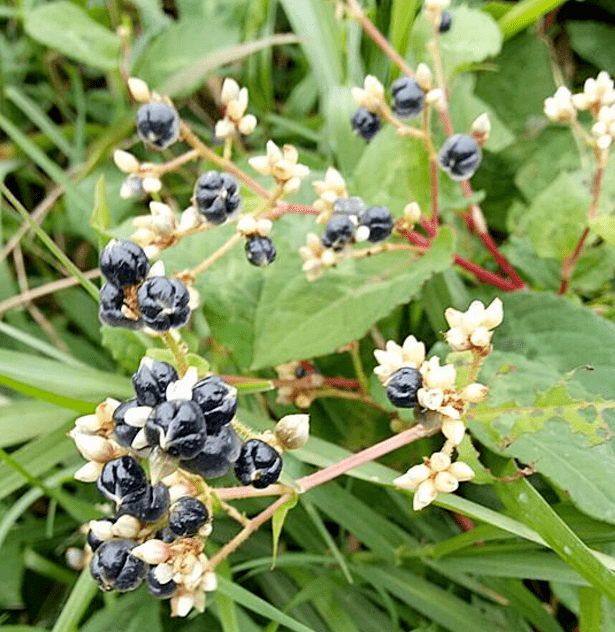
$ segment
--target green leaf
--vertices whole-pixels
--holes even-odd
[[[73,632],[78,628],[78,624],[88,608],[91,602],[99,591],[97,586],[93,579],[89,568],[85,568],[81,573],[68,598],[51,632]]]
[[[533,200],[527,211],[520,219],[517,229],[519,234],[529,234],[537,254],[542,257],[562,260],[572,253],[586,223],[587,212],[592,198],[577,174],[561,173],[554,181]]]
[[[294,494],[282,505],[277,509],[272,518],[272,532],[273,540],[272,555],[273,559],[272,568],[275,567],[275,563],[277,556],[279,540],[285,520],[289,510],[296,506],[299,498],[298,494]]]
[[[615,28],[609,24],[590,20],[576,21],[572,20],[566,23],[566,30],[569,36],[572,49],[581,57],[602,70],[607,70],[611,75],[615,73]]]
[[[300,268],[299,257],[294,249],[280,248],[279,260],[267,276],[256,314],[256,338],[253,368],[274,366],[291,359],[307,358],[328,353],[353,340],[361,338],[371,325],[417,294],[422,284],[435,273],[448,269],[452,257],[453,239],[451,232],[443,227],[427,253],[420,259],[411,262],[405,253],[386,253],[370,259],[356,262],[343,260],[337,270],[329,270],[313,283],[308,282]]]
[[[62,426],[75,417],[74,411],[44,401],[32,400],[19,400],[0,407],[0,447],[15,445],[40,435],[44,435]],[[14,423],[17,418],[19,423]]]
[[[107,232],[111,224],[111,216],[105,188],[105,177],[102,173],[95,184],[95,200],[94,209],[90,219],[90,224],[99,234],[101,250],[106,244],[108,237]]]
[[[566,0],[524,0],[516,5],[499,20],[499,26],[506,38],[508,38],[534,23],[540,17],[551,11],[563,3]]]
[[[29,36],[40,43],[82,63],[106,70],[117,68],[119,64],[120,44],[119,37],[103,27],[75,4],[67,1],[55,1],[41,5],[25,13],[25,29]]]
[[[592,231],[596,233],[610,245],[615,245],[615,216],[609,215],[607,216],[600,216],[589,220],[589,225]]]
[[[130,373],[134,372],[138,369],[141,358],[146,354],[147,348],[151,341],[145,334],[127,329],[102,325],[101,327],[102,341],[103,346],[107,348],[116,362],[125,370]]]
[[[579,587],[580,614],[579,621],[579,629],[584,632],[594,630],[602,630],[603,617],[602,596],[600,592],[594,588],[586,587]]]

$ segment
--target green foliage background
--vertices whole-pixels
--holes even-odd
[[[130,374],[153,342],[142,334],[99,327],[94,285],[80,273],[96,267],[102,237],[130,235],[132,217],[145,211],[144,203],[118,200],[123,177],[110,160],[115,147],[129,148],[142,159],[161,160],[177,154],[175,148],[152,158],[135,139],[134,114],[119,74],[120,24],[129,31],[133,42],[126,61],[130,73],[173,97],[182,116],[209,143],[218,111],[214,101],[224,76],[232,76],[250,89],[250,107],[261,123],[236,160],[243,168],[268,140],[296,145],[317,180],[330,164],[340,168],[351,194],[390,208],[397,218],[411,198],[429,208],[428,159],[420,146],[385,127],[369,145],[352,133],[350,88],[374,73],[388,88],[399,73],[352,21],[337,21],[333,4],[324,0],[198,0],[107,2],[21,0],[0,5],[0,181],[4,188],[0,236],[3,246],[19,243],[18,255],[0,256],[0,448],[0,625],[9,632],[44,628],[55,632],[123,630],[358,632],[382,630],[518,631],[615,630],[615,441],[615,382],[613,164],[608,167],[597,219],[566,296],[557,296],[560,268],[585,226],[593,165],[567,129],[548,123],[541,110],[561,79],[577,90],[601,68],[615,74],[614,8],[607,0],[581,3],[538,0],[453,3],[453,29],[441,39],[454,128],[465,131],[480,112],[488,112],[494,127],[473,185],[491,229],[530,290],[503,295],[505,318],[480,378],[492,388],[488,401],[474,408],[468,422],[476,441],[462,443],[460,456],[477,470],[477,480],[417,515],[408,496],[391,488],[393,478],[439,446],[438,439],[425,439],[305,495],[287,515],[273,569],[271,533],[264,527],[221,569],[220,586],[203,615],[171,622],[166,606],[149,598],[143,588],[133,594],[100,596],[85,572],[80,576],[65,565],[63,550],[84,544],[77,526],[98,515],[96,491],[71,479],[81,462],[66,434],[77,414],[89,413],[104,397],[131,398]],[[443,308],[465,309],[472,298],[488,301],[502,292],[478,284],[451,265],[454,252],[495,271],[488,253],[465,229],[459,215],[467,205],[455,184],[440,177],[440,204],[445,224],[427,255],[410,266],[402,253],[343,263],[312,284],[304,280],[298,249],[315,226],[313,217],[287,216],[275,224],[276,262],[264,271],[247,265],[243,251],[233,251],[197,280],[202,306],[185,338],[216,372],[268,378],[274,366],[292,359],[311,359],[324,375],[355,377],[349,354],[337,350],[355,339],[368,375],[374,366],[372,328],[397,341],[412,333],[442,355]],[[286,481],[330,464],[389,435],[393,411],[376,379],[369,384],[378,407],[327,397],[311,405],[313,437],[305,448],[284,457]],[[416,0],[368,0],[364,10],[412,67],[428,59],[425,47],[430,32]],[[161,256],[171,271],[195,265],[233,234],[230,226],[187,238]],[[292,408],[275,404],[275,393],[241,396],[240,419],[262,431]],[[163,193],[185,208],[201,166],[188,165],[166,178]],[[34,290],[65,276],[78,275],[80,284],[21,300],[25,284]],[[235,524],[220,516],[209,545],[212,552],[236,533]],[[316,196],[306,183],[294,201],[310,204]],[[239,503],[249,515],[266,506],[262,500]],[[273,45],[272,35],[294,33],[296,41]],[[519,464],[536,468],[529,480],[517,475]],[[474,519],[475,528],[466,532],[455,515]],[[42,218],[42,231],[22,230]],[[246,209],[258,202],[244,190]],[[20,277],[21,255],[28,274]]]

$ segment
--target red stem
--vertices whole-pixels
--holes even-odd
[[[519,288],[510,281],[501,277],[497,274],[486,270],[480,266],[469,261],[463,258],[458,255],[454,255],[453,262],[473,274],[478,279],[505,291],[513,291]]]
[[[430,234],[435,234],[439,223],[438,190],[438,166],[437,159],[433,158],[430,161],[430,176],[431,198],[432,213],[431,222],[432,230],[429,230]]]

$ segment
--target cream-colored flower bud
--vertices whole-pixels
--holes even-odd
[[[272,221],[268,219],[259,219],[256,224],[256,234],[260,236],[265,237],[270,235],[272,231],[273,225]]]
[[[192,594],[180,594],[171,598],[171,616],[184,617],[188,615],[194,604],[194,600]]]
[[[292,195],[296,193],[300,190],[301,185],[301,181],[299,177],[292,177],[284,183],[283,188],[284,193],[288,195]]]
[[[501,324],[503,320],[503,304],[500,298],[495,298],[485,310],[483,325],[488,329],[493,329]]]
[[[221,100],[225,105],[229,104],[232,100],[236,99],[240,92],[240,88],[238,84],[234,79],[230,78],[226,78],[223,83],[221,93]]]
[[[364,88],[366,92],[371,98],[376,99],[384,99],[384,95],[385,93],[383,84],[373,75],[367,75],[364,81]]]
[[[166,562],[168,560],[170,553],[170,545],[160,540],[155,539],[151,539],[131,550],[131,554],[149,564],[158,564]]]
[[[202,587],[205,592],[214,592],[216,589],[217,591],[218,583],[216,574],[212,571],[207,571],[203,577],[202,583]]]
[[[143,428],[148,418],[152,412],[153,408],[148,406],[136,406],[136,407],[128,409],[124,415],[124,422],[131,427],[139,428]]]
[[[156,193],[160,191],[162,187],[162,181],[157,177],[151,176],[147,176],[142,179],[142,186],[143,190],[147,193]]]
[[[248,164],[255,170],[262,175],[271,175],[271,165],[268,156],[257,156],[249,159]],[[216,133],[217,137],[219,135]]]
[[[251,114],[243,116],[239,122],[238,127],[239,132],[244,135],[248,135],[253,132],[257,125],[257,118]]]
[[[89,523],[89,529],[96,538],[103,541],[109,540],[114,537],[113,527],[113,523],[105,520],[91,520]]]
[[[135,450],[139,450],[145,448],[149,446],[149,442],[146,437],[143,427],[135,436],[131,444],[131,448]]]
[[[452,351],[464,351],[469,349],[470,345],[468,336],[463,332],[461,328],[451,328],[445,335],[446,342],[450,346]]]
[[[82,432],[88,434],[93,434],[97,432],[101,427],[101,423],[97,414],[91,414],[80,417],[75,420],[75,428],[74,430],[75,434]],[[71,432],[71,436],[73,436],[72,431]]]
[[[476,347],[481,348],[485,348],[489,346],[492,338],[493,332],[489,331],[486,327],[479,327],[471,334],[470,339],[471,343]]]
[[[194,207],[190,206],[181,214],[180,221],[177,229],[181,232],[185,232],[193,230],[199,226],[203,223],[203,218]]]
[[[434,88],[428,92],[425,96],[425,100],[427,104],[432,106],[439,110],[444,106],[445,100],[445,96],[443,90],[438,88]]]
[[[166,204],[156,201],[151,201],[149,205],[150,211],[153,215],[162,217],[166,217],[175,218],[172,209]]]
[[[409,222],[413,224],[417,223],[421,217],[421,211],[419,206],[417,202],[411,202],[405,206],[403,213],[405,219]]]
[[[460,461],[457,461],[448,468],[448,472],[454,476],[458,480],[462,482],[470,480],[474,478],[475,474],[471,467],[465,463]]]
[[[428,92],[432,89],[433,85],[433,76],[431,71],[429,67],[424,63],[420,63],[416,68],[415,77],[416,81],[424,92]]]
[[[420,484],[417,489],[413,499],[413,509],[417,511],[429,505],[436,499],[438,492],[432,479],[428,479]]]
[[[254,235],[256,233],[257,223],[253,216],[249,215],[241,217],[237,223],[237,231],[243,235],[246,236]]]
[[[355,241],[359,243],[362,242],[367,241],[370,235],[370,228],[364,225],[360,225],[357,229],[355,233]]]
[[[65,552],[65,560],[67,565],[73,570],[80,571],[84,569],[87,562],[88,556],[84,550],[74,547],[68,547]]]
[[[447,417],[443,418],[441,430],[444,436],[455,446],[459,446],[464,437],[466,428],[464,423],[459,419],[454,419]]]
[[[612,142],[612,137],[609,135],[602,135],[597,139],[596,144],[599,149],[604,150],[608,149],[610,146]]]
[[[573,104],[576,109],[580,110],[584,110],[588,109],[590,105],[590,101],[588,97],[585,93],[580,93],[572,95],[571,99]],[[553,114],[557,115],[557,111],[554,111],[551,107],[547,113],[547,106],[545,102],[545,113],[549,119],[554,118]]]
[[[153,570],[153,573],[157,581],[162,584],[165,584],[172,580],[175,573],[174,569],[172,565],[167,563],[162,563],[155,566]]]
[[[140,528],[140,521],[134,516],[126,514],[119,517],[112,526],[112,532],[114,536],[122,538],[131,539],[135,538],[139,532]]]
[[[445,318],[451,328],[457,328],[462,326],[463,320],[463,313],[453,308],[448,307],[445,311]]]
[[[131,76],[128,80],[128,86],[129,90],[133,97],[137,102],[144,103],[149,103],[151,100],[151,95],[148,87],[145,81]]]
[[[363,107],[365,100],[365,90],[362,88],[356,86],[351,88],[351,95],[356,103],[359,107]]]
[[[477,383],[473,383],[468,385],[462,390],[461,395],[462,399],[470,403],[479,403],[485,400],[489,392],[489,388],[483,384]]]
[[[429,478],[431,474],[430,468],[424,464],[419,464],[412,467],[404,474],[393,480],[393,484],[397,487],[402,489],[415,490],[421,483]]]
[[[309,415],[305,414],[294,414],[292,415],[287,415],[278,421],[275,428],[275,435],[282,446],[286,449],[292,450],[301,448],[307,443],[309,436]]]
[[[81,433],[77,433],[73,438],[76,446],[78,450],[84,458],[90,461],[106,462],[114,457],[115,450],[112,443],[103,437]]]
[[[77,480],[88,483],[95,482],[99,477],[101,473],[104,466],[104,463],[101,462],[89,461],[75,472],[74,477]]]
[[[117,167],[124,173],[133,173],[138,171],[140,167],[140,162],[135,156],[128,152],[119,149],[114,151],[113,159]]]
[[[471,127],[472,134],[476,134],[482,136],[486,135],[487,137],[491,131],[491,124],[489,116],[487,113],[483,113],[476,118]]]
[[[431,455],[429,461],[429,466],[432,472],[440,472],[446,470],[451,465],[451,461],[450,456],[443,452],[436,452]]]
[[[235,128],[231,121],[227,117],[216,122],[214,132],[215,137],[221,140],[233,135]]]
[[[443,404],[444,395],[441,389],[428,389],[422,388],[418,390],[417,395],[418,402],[424,407],[430,410],[436,410]]]
[[[455,491],[459,487],[459,483],[458,479],[453,476],[450,472],[446,471],[442,471],[437,474],[434,480],[434,484],[438,492],[443,493],[451,493]]]
[[[239,121],[243,116],[247,107],[247,88],[242,88],[240,92],[240,96],[245,93],[245,99],[241,99],[239,98],[230,102],[227,107],[227,113],[228,117],[234,121]]]

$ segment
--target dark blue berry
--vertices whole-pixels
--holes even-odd
[[[144,279],[149,268],[149,263],[146,254],[140,246],[132,242],[112,239],[103,250],[100,257],[100,269],[102,274],[111,284],[121,289],[138,283]]]
[[[151,102],[140,107],[137,114],[137,129],[139,137],[149,146],[158,150],[162,150],[168,147],[178,139],[179,133],[179,117],[176,111],[171,107],[165,104],[157,102]]]
[[[274,261],[277,253],[274,245],[271,239],[266,236],[252,236],[247,239],[245,246],[245,250],[248,262],[256,266],[265,267]]]
[[[148,589],[152,596],[158,599],[167,599],[173,596],[177,588],[177,584],[172,580],[164,584],[162,584],[157,580],[154,572],[155,566],[153,566],[147,575],[146,582]]]
[[[139,430],[139,428],[130,425],[125,422],[124,417],[127,411],[140,405],[137,400],[137,397],[128,401],[121,403],[115,410],[113,414],[114,428],[115,437],[118,443],[125,447],[131,447],[133,441]]]
[[[160,483],[153,487],[149,487],[148,491],[138,506],[135,507],[136,512],[128,511],[124,512],[135,516],[145,523],[154,523],[161,519],[168,511],[170,504],[170,497],[168,489],[164,484]]]
[[[165,277],[154,277],[145,281],[138,290],[137,297],[137,303],[145,325],[158,332],[164,332],[184,325],[190,317],[189,296],[187,288],[178,280]]]
[[[105,282],[101,288],[100,295],[99,316],[102,323],[112,326],[119,326],[137,330],[143,326],[141,319],[135,320],[130,319],[123,315],[122,309],[124,302],[124,291],[109,282]]]
[[[125,501],[129,503],[138,502],[145,496],[149,488],[147,478],[143,469],[133,456],[123,456],[106,463],[96,483],[97,488],[102,495],[115,502],[118,506]]]
[[[224,382],[219,376],[211,375],[197,382],[192,389],[192,401],[196,402],[204,416],[208,433],[216,434],[222,426],[229,423],[235,415],[238,405],[237,394],[237,390]]]
[[[321,243],[327,248],[331,248],[337,251],[342,250],[346,244],[352,241],[354,237],[356,229],[356,224],[352,216],[344,215],[337,215],[332,218],[327,225],[321,239]]]
[[[452,23],[452,18],[450,12],[444,11],[441,15],[441,19],[439,27],[439,32],[443,33],[449,31],[451,27]]]
[[[144,358],[138,370],[132,375],[132,382],[140,405],[153,407],[166,400],[166,390],[169,384],[176,381],[179,378],[177,372],[173,366],[164,362],[159,362],[155,361],[150,358]]]
[[[395,81],[392,86],[392,92],[394,100],[394,109],[396,114],[402,118],[410,118],[418,115],[421,111],[423,106],[424,96],[423,90],[419,85],[416,80],[410,77],[402,77]]]
[[[207,522],[209,515],[207,509],[203,503],[197,499],[189,496],[185,496],[178,499],[173,505],[170,510],[168,527],[176,536],[185,536],[190,537],[196,535],[200,528]]]
[[[377,133],[380,129],[380,117],[364,108],[359,108],[352,117],[351,122],[353,128],[360,136],[366,140],[371,140]]]
[[[166,527],[159,531],[155,534],[155,538],[162,541],[166,543],[170,543],[175,541],[178,537],[167,527]]]
[[[231,464],[237,460],[242,444],[241,440],[230,425],[224,425],[216,434],[208,434],[204,447],[193,459],[180,461],[179,467],[207,479],[220,478],[228,473]]]
[[[194,458],[203,448],[207,435],[205,419],[199,407],[195,402],[188,400],[172,400],[158,405],[152,412],[145,424],[145,436],[150,445],[159,447],[170,456],[185,459]]]
[[[236,477],[245,485],[251,485],[259,489],[264,488],[277,481],[282,469],[282,460],[278,452],[273,448],[261,440],[255,439],[251,439],[242,446],[239,456],[234,466],[234,472]]]
[[[418,370],[412,367],[403,367],[391,375],[386,383],[386,392],[389,399],[394,406],[402,408],[413,407],[417,405],[417,394],[422,385],[422,375]]]
[[[384,240],[391,234],[394,226],[394,222],[390,212],[386,207],[377,206],[368,208],[361,215],[360,224],[369,227],[369,233],[368,242],[375,243]]]
[[[133,590],[139,586],[147,574],[148,566],[141,560],[130,553],[136,544],[130,540],[114,539],[105,542],[98,547],[91,560],[90,568],[92,575],[102,590],[107,591],[116,590],[122,592]]]
[[[452,179],[460,181],[469,179],[476,172],[481,160],[481,152],[479,146],[471,136],[462,134],[455,134],[446,141],[441,149],[438,157],[440,166],[447,172]]]
[[[212,224],[222,224],[238,209],[242,199],[238,193],[238,186],[234,177],[230,174],[217,172],[212,170],[200,176],[195,184],[193,203],[197,210],[201,214]]]

